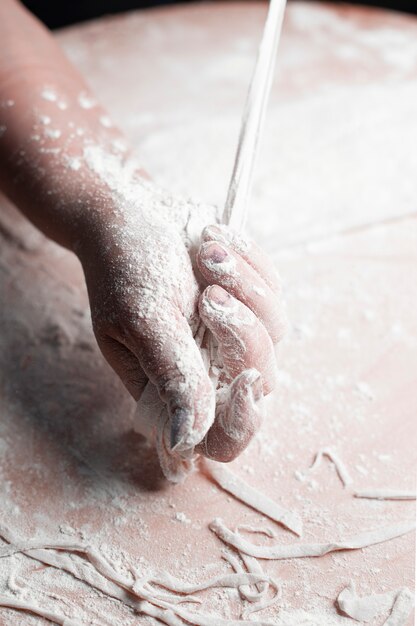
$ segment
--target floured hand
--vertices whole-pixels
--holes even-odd
[[[193,222],[200,233],[205,220],[213,220],[214,212],[212,208],[172,199],[149,184],[143,183],[128,193],[130,197],[138,196],[139,203],[129,202],[114,215],[108,217],[90,237],[81,255],[89,292],[94,331],[103,354],[135,399],[139,399],[148,380],[154,384],[167,407],[170,420],[170,447],[179,453],[195,446],[198,452],[220,461],[231,461],[246,447],[260,425],[262,398],[275,386],[275,362],[273,344],[281,338],[282,328],[278,282],[269,260],[254,243],[247,241],[224,226],[212,225],[205,228],[198,248],[188,226]],[[194,337],[202,321],[212,334],[217,345],[215,369],[218,375],[214,387]]]
[[[0,58],[0,188],[43,233],[79,255],[88,285],[94,331],[104,356],[137,400],[150,379],[167,407],[168,447],[180,453],[193,449],[219,460],[230,460],[244,449],[260,423],[260,399],[274,387],[273,343],[281,336],[281,326],[275,279],[263,254],[252,244],[222,228],[209,225],[217,222],[214,209],[175,199],[152,186],[138,171],[124,138],[49,33],[15,0],[4,0],[0,4],[3,48],[9,52]],[[208,343],[212,357],[209,369],[203,361]],[[213,336],[202,335],[201,319]]]

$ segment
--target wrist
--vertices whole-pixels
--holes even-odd
[[[71,212],[72,220],[71,239],[69,247],[76,255],[83,266],[107,254],[116,255],[118,249],[122,249],[126,234],[130,234],[142,228],[146,220],[145,213],[149,192],[145,189],[140,177],[135,181],[120,184],[117,168],[113,173],[109,172],[107,176],[102,172],[93,177],[89,172],[89,183],[84,187],[82,198],[76,194]]]

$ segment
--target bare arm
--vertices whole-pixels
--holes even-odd
[[[88,224],[83,223],[97,218],[96,212],[110,209],[110,199],[103,193],[102,182],[95,174],[79,165],[85,146],[93,142],[114,153],[122,144],[121,132],[109,126],[108,116],[95,100],[80,74],[74,68],[47,29],[16,0],[2,0],[0,4],[0,39],[2,43],[0,61],[0,183],[2,189],[27,217],[49,237],[69,248],[73,248],[79,238],[79,231]],[[97,205],[97,194],[101,191],[101,202]]]
[[[82,77],[67,59],[49,32],[15,0],[0,0],[0,188],[45,235],[78,254],[87,282],[94,331],[101,351],[134,398],[138,400],[149,378],[168,407],[171,430],[171,446],[180,451],[199,444],[200,452],[220,460],[230,460],[246,447],[260,423],[259,400],[273,389],[275,381],[273,343],[281,336],[282,324],[276,300],[276,284],[267,260],[253,244],[244,244],[222,229],[207,228],[197,258],[201,274],[198,282],[181,231],[190,211],[201,209],[180,201],[152,186],[130,156],[123,137],[91,94]],[[221,404],[216,412],[216,395],[193,337],[199,320],[198,305],[201,317],[218,340],[225,365],[221,381]],[[225,289],[200,291],[203,278],[206,284],[218,284]],[[214,221],[214,211],[207,214],[206,226]]]

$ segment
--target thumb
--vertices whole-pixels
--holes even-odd
[[[186,450],[198,444],[204,437],[214,420],[215,412],[215,393],[204,365],[201,353],[193,337],[190,326],[180,311],[167,309],[151,320],[147,320],[144,326],[134,332],[130,342],[131,349],[136,355],[141,366],[151,382],[155,385],[162,400],[167,406],[171,424],[171,433],[170,440],[171,448],[179,452]]]

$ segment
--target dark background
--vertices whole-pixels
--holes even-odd
[[[53,0],[24,0],[24,4],[46,24],[51,28],[59,27],[111,13],[115,13],[138,8],[146,8],[157,5],[166,4],[173,4],[176,0]],[[364,4],[370,6],[377,6],[417,14],[417,0],[374,0],[362,1],[351,0],[350,4]],[[186,2],[191,0],[181,0]]]

